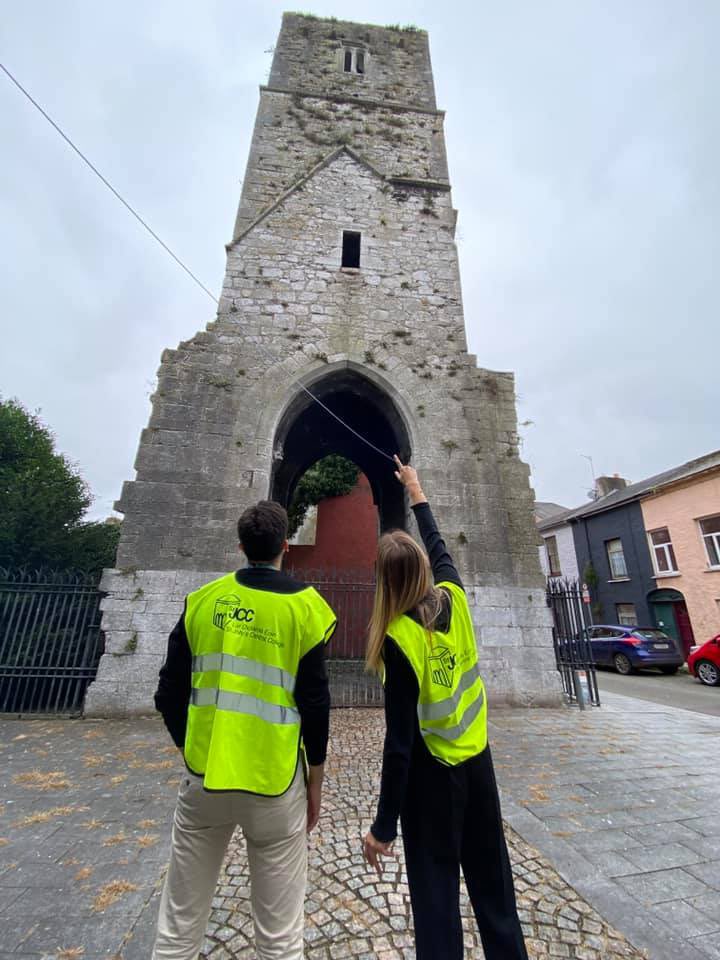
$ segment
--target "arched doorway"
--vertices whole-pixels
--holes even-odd
[[[406,527],[406,509],[403,491],[394,476],[393,464],[344,426],[303,391],[299,391],[287,407],[276,430],[273,448],[273,469],[270,487],[270,497],[287,507],[301,477],[312,464],[329,453],[339,454],[354,462],[368,479],[379,514],[381,530]],[[397,453],[406,460],[410,459],[411,447],[407,426],[396,405],[387,393],[365,376],[348,367],[343,367],[314,382],[309,388],[316,397],[338,417],[378,448],[389,454]]]
[[[656,626],[675,639],[685,657],[689,654],[690,648],[694,643],[694,636],[687,608],[683,594],[674,589],[655,589],[648,594],[648,601]]]
[[[288,507],[299,483],[310,467],[332,454],[339,455],[358,467],[358,484],[345,504],[326,501],[318,505],[318,558],[322,557],[320,568],[304,564],[295,572],[300,578],[315,585],[338,614],[338,628],[328,650],[328,669],[333,704],[346,705],[381,703],[380,683],[363,672],[366,633],[374,592],[374,547],[371,563],[367,563],[367,541],[376,544],[378,532],[407,526],[407,510],[403,489],[394,476],[394,463],[377,450],[390,454],[397,453],[406,461],[411,457],[411,444],[406,422],[389,393],[354,368],[342,366],[307,386],[320,401],[353,430],[349,430],[302,390],[289,403],[275,431],[270,497]],[[327,523],[331,523],[330,540],[338,541],[328,549]],[[357,557],[364,557],[363,569],[358,569]],[[378,450],[372,448],[360,438],[367,438]],[[363,528],[371,523],[372,531]]]

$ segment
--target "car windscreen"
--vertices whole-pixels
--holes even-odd
[[[642,637],[649,640],[668,640],[670,639],[667,634],[660,630],[646,629],[637,629],[632,632],[638,636]]]

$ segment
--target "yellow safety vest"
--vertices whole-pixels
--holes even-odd
[[[295,593],[283,594],[246,587],[231,573],[202,587],[186,598],[185,629],[192,655],[192,684],[184,749],[185,762],[191,771],[203,776],[206,790],[240,790],[268,796],[278,796],[288,789],[294,777],[300,745],[300,718],[294,695],[299,660],[308,652],[331,637],[337,620],[333,611],[313,587],[307,587]]]
[[[487,744],[487,705],[484,685],[479,671],[477,646],[466,595],[458,585],[446,582],[438,585],[449,591],[452,599],[452,615],[448,632],[428,631],[407,615],[398,616],[389,626],[387,633],[399,647],[412,667],[419,685],[418,712],[419,725],[424,741],[432,755],[445,764],[454,766],[482,752]]]

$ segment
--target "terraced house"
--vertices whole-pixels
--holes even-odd
[[[578,508],[553,515],[537,523],[549,557],[556,558],[550,538],[567,540],[567,531],[572,531],[578,570],[591,589],[594,622],[658,626],[675,638],[687,654],[692,643],[701,643],[720,632],[720,451],[714,452],[631,485],[620,478],[599,478],[596,499]]]

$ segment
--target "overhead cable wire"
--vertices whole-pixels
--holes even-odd
[[[42,107],[20,83],[4,64],[0,63],[0,68],[72,149],[132,215],[172,258],[195,282],[207,295],[217,303],[217,300],[212,293],[159,236],[130,204],[111,184],[98,169]]]
[[[176,263],[204,292],[217,305],[220,301],[173,251],[150,226],[147,222],[115,188],[37,101],[32,96],[4,64],[0,62],[0,68],[28,100],[116,198]],[[375,445],[347,423],[314,394],[297,378],[291,377],[290,382],[296,385],[327,413],[361,441],[390,462],[394,463],[393,457]],[[275,360],[271,355],[260,343],[256,344],[274,364]]]

